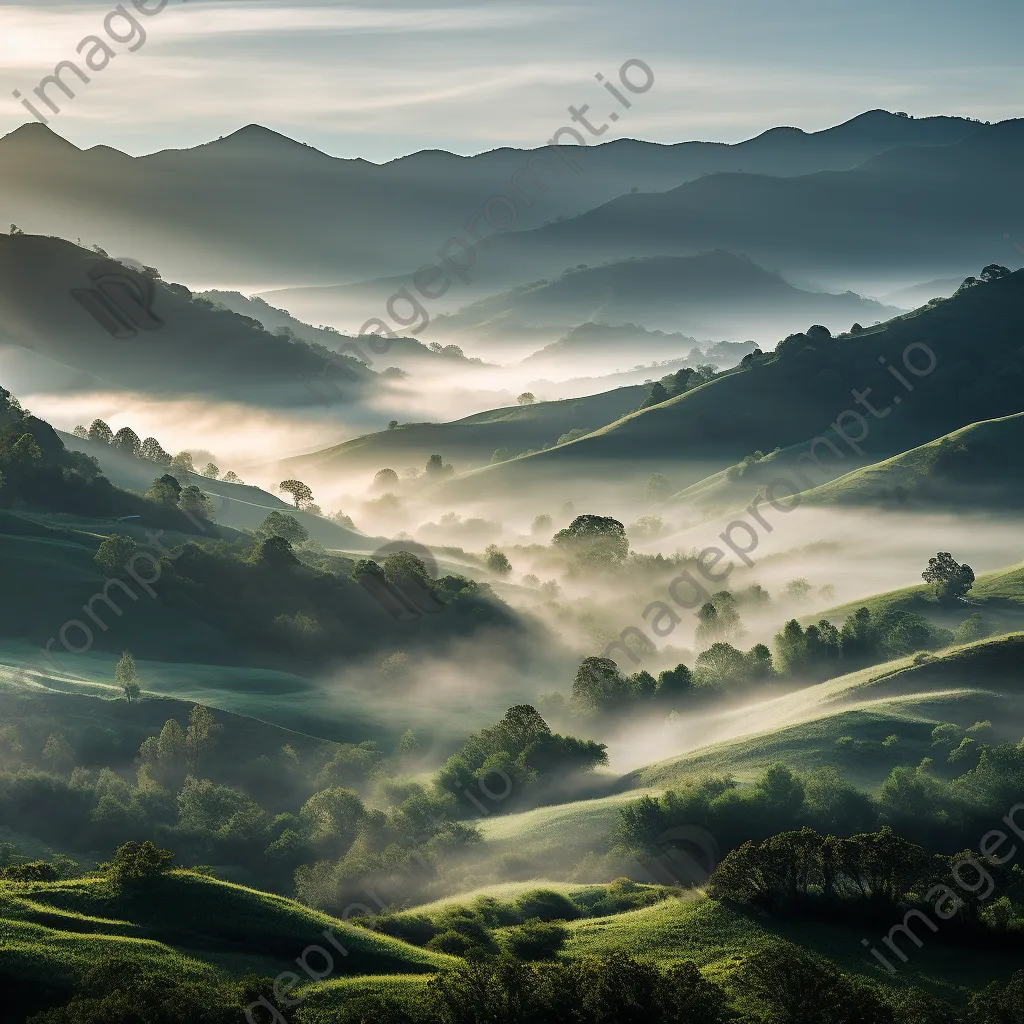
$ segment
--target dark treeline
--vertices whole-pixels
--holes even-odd
[[[710,832],[724,851],[733,850],[748,841],[761,842],[781,831],[796,831],[806,826],[833,835],[853,835],[887,826],[933,853],[958,849],[966,836],[981,836],[996,827],[1024,792],[1024,744],[985,745],[955,725],[943,724],[932,732],[936,757],[924,759],[918,766],[902,765],[893,769],[876,796],[857,789],[830,767],[800,776],[781,762],[768,767],[754,786],[742,787],[729,777],[701,779],[657,797],[645,796],[622,809],[617,841],[630,850],[656,852],[660,835],[679,824],[700,826]],[[938,772],[940,758],[958,775],[944,779]]]

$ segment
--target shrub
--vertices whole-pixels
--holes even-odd
[[[524,920],[537,919],[542,922],[575,920],[581,916],[580,908],[567,897],[553,890],[537,889],[522,894],[515,902],[515,908]]]
[[[546,922],[534,918],[521,925],[508,928],[500,937],[499,944],[504,951],[522,960],[544,960],[554,958],[564,945],[569,936],[569,931],[562,923]]]

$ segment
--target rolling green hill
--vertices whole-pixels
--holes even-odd
[[[448,423],[422,423],[400,424],[397,428],[363,436],[313,454],[288,459],[276,464],[283,472],[342,471],[373,472],[386,467],[400,472],[409,464],[421,468],[432,454],[439,454],[458,469],[465,469],[467,463],[486,466],[496,449],[505,448],[513,455],[555,443],[560,436],[576,429],[591,431],[610,423],[637,408],[647,395],[647,387],[630,386],[587,397],[490,410]]]
[[[969,425],[919,447],[873,465],[858,469],[804,493],[801,501],[811,505],[880,505],[890,508],[911,510],[978,509],[1018,509],[1024,492],[1024,412]]]
[[[988,950],[974,952],[930,942],[905,965],[895,980],[880,970],[860,943],[861,933],[824,924],[788,924],[773,918],[756,919],[694,892],[682,899],[672,899],[654,906],[611,917],[570,922],[571,937],[562,955],[568,958],[605,954],[625,948],[640,959],[667,965],[690,959],[702,967],[708,977],[730,988],[744,956],[773,941],[785,940],[833,961],[844,971],[898,989],[913,983],[935,995],[952,1002],[964,1002],[971,990],[1013,972],[1018,965],[1013,953],[998,954]]]
[[[349,953],[336,955],[335,972],[342,975],[433,972],[454,962],[451,957],[415,947],[391,937],[351,926],[285,898],[184,871],[175,871],[159,879],[154,887],[141,892],[119,886],[103,877],[87,877],[61,882],[37,883],[0,882],[0,945],[5,973],[18,975],[24,983],[67,998],[76,990],[82,972],[103,959],[117,956],[135,958],[156,975],[173,972],[211,981],[220,972],[236,978],[251,973],[273,976],[295,967],[295,961],[310,944],[323,943],[322,933],[329,929]]]
[[[1024,275],[1023,271],[961,290],[952,298],[864,332],[832,338],[818,332],[791,336],[775,352],[668,401],[627,416],[587,436],[517,461],[483,469],[443,485],[452,498],[504,494],[563,478],[569,470],[637,476],[659,467],[684,488],[756,451],[789,450],[793,462],[817,437],[827,437],[812,453],[822,470],[803,465],[807,487],[863,464],[896,455],[975,422],[1020,413],[1024,366],[1017,324],[1024,313]],[[866,397],[878,415],[857,412],[851,389]],[[884,367],[900,367],[911,392]],[[916,377],[904,364],[905,357],[917,369]],[[845,438],[837,433],[839,419]]]

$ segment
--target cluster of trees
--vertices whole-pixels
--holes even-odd
[[[488,813],[507,812],[549,796],[555,786],[571,786],[574,777],[608,761],[605,744],[553,733],[541,715],[531,705],[518,705],[511,708],[497,725],[472,735],[464,745],[443,764],[436,777],[439,789],[458,798],[470,810],[488,800]]]
[[[868,608],[861,608],[848,617],[841,628],[824,619],[803,629],[796,620],[790,620],[775,638],[775,668],[780,675],[803,678],[824,678],[884,659],[947,646],[957,638],[953,631],[933,626],[923,616],[904,610],[890,609],[873,616]]]
[[[209,479],[219,479],[221,472],[220,468],[210,461],[201,471],[195,467],[192,454],[185,450],[172,457],[154,437],[148,437],[143,440],[129,427],[122,427],[115,433],[104,420],[96,418],[87,429],[84,425],[77,425],[73,431],[75,436],[95,442],[105,444],[127,455],[148,460],[168,468],[179,476],[190,474],[201,475]],[[243,483],[232,470],[223,475],[224,482]]]
[[[474,843],[479,836],[464,820],[466,811],[453,796],[432,785],[387,783],[388,778],[415,765],[417,739],[407,731],[389,757],[372,742],[357,744],[316,743],[250,750],[251,739],[224,727],[207,708],[194,707],[186,723],[173,718],[142,742],[135,760],[135,777],[101,765],[124,753],[115,740],[94,752],[79,734],[51,733],[40,755],[29,733],[7,725],[0,732],[0,819],[18,831],[48,844],[84,851],[115,848],[127,836],[151,836],[155,846],[123,846],[109,869],[122,878],[142,877],[165,870],[170,861],[160,850],[172,848],[186,864],[231,864],[238,877],[272,891],[297,894],[308,903],[339,910],[358,897],[367,878],[381,876],[379,892],[396,901],[421,892],[442,852]],[[77,872],[73,861],[53,865],[43,874],[0,847],[0,868],[11,869],[18,877],[46,879]],[[375,786],[384,786],[386,811],[364,801]]]
[[[916,918],[920,924],[943,941],[991,942],[996,936],[1004,947],[1012,936],[1023,938],[1024,917],[1024,873],[1004,857],[991,858],[969,853],[952,856],[933,855],[888,829],[841,838],[807,828],[778,834],[760,843],[748,842],[730,852],[712,874],[707,894],[783,917],[818,917],[858,924]],[[936,916],[944,927],[927,926]]]
[[[731,1021],[760,1020],[792,1024],[1009,1024],[1017,1020],[1024,991],[1024,970],[973,995],[967,1006],[954,1007],[911,985],[892,990],[840,971],[834,963],[791,943],[775,940],[763,944],[744,955],[728,988],[707,977],[696,963],[685,959],[665,969],[622,951],[561,961],[532,961],[508,951],[466,959],[438,973],[423,986],[361,986],[327,1011],[333,1024],[365,1024],[368,1020],[390,1024],[481,1024],[485,1022],[530,1021],[539,1024],[635,1024],[726,1024]],[[315,1019],[288,1006],[295,1001],[276,993],[272,981],[252,974],[234,981],[216,973],[203,977],[157,969],[150,960],[121,957],[101,960],[90,966],[79,980],[79,992],[67,1002],[29,1016],[27,1024],[177,1024],[184,1019],[204,1024],[233,1024],[257,1003],[285,1024]],[[21,992],[12,973],[10,987],[16,1013],[40,1000],[40,992]]]
[[[157,507],[133,493],[114,487],[101,472],[97,460],[85,454],[68,450],[50,425],[26,412],[15,397],[0,387],[0,507],[21,507],[91,516],[143,514],[152,525],[193,533],[195,528],[180,511]]]
[[[667,713],[681,706],[694,687],[693,675],[685,664],[680,664],[674,669],[662,671],[656,679],[645,670],[624,677],[613,660],[603,657],[588,657],[583,660],[573,681],[571,700],[572,709],[585,717],[593,715],[611,715],[635,708],[639,702]]]
[[[845,974],[832,962],[791,943],[776,940],[765,943],[742,956],[727,987],[707,977],[693,961],[683,960],[666,969],[623,952],[552,962],[525,962],[508,953],[473,958],[438,974],[414,997],[385,992],[351,996],[331,1017],[338,1024],[386,1021],[390,1024],[482,1024],[486,1022],[526,1020],[540,1024],[631,1024],[638,1020],[654,1024],[724,1024],[731,1021],[770,1021],[779,1024],[982,1024],[1007,1024],[1015,1020],[1024,984],[1024,971],[1017,972],[1007,983],[994,983],[973,997],[967,1007],[954,1007],[913,986],[890,990],[860,977]]]
[[[657,797],[644,797],[620,810],[621,823],[613,841],[632,855],[660,852],[660,837],[679,824],[698,826],[712,834],[723,851],[734,850],[749,840],[758,843],[778,834],[808,827],[831,835],[854,835],[878,830],[885,826],[930,851],[957,849],[964,836],[983,836],[1019,801],[1024,782],[1024,749],[1013,744],[987,745],[957,726],[943,725],[933,733],[934,756],[916,765],[896,765],[875,795],[856,789],[831,767],[800,775],[781,763],[770,765],[753,785],[740,787],[731,777],[707,777]],[[885,744],[875,742],[865,754],[875,760],[884,754]],[[939,772],[940,757],[956,775],[950,779]]]
[[[160,506],[180,509],[184,512],[210,522],[216,517],[212,499],[195,484],[182,485],[173,474],[165,474],[155,480],[145,495],[146,500]]]
[[[672,399],[713,379],[718,375],[717,369],[711,365],[699,364],[695,367],[682,368],[658,381],[651,383],[647,397],[639,408],[646,409]]]
[[[424,468],[425,479],[429,482],[435,482],[452,476],[455,472],[454,466],[443,461],[443,457],[439,454],[433,454],[429,458]],[[393,468],[385,467],[375,474],[372,485],[374,490],[387,492],[399,486],[401,481],[399,475]],[[408,481],[414,481],[419,478],[419,472],[412,467],[403,473]]]

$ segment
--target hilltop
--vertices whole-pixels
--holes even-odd
[[[599,266],[582,266],[566,271],[552,281],[540,281],[469,304],[450,316],[436,318],[433,329],[442,336],[476,338],[498,327],[507,332],[533,327],[568,328],[588,321],[611,325],[632,325],[704,338],[753,339],[770,348],[794,321],[821,323],[838,333],[856,321],[872,324],[902,311],[851,293],[836,295],[810,292],[793,287],[777,274],[766,271],[747,259],[719,249],[691,256],[650,256],[617,261]],[[638,351],[638,356],[664,357],[668,352]]]

